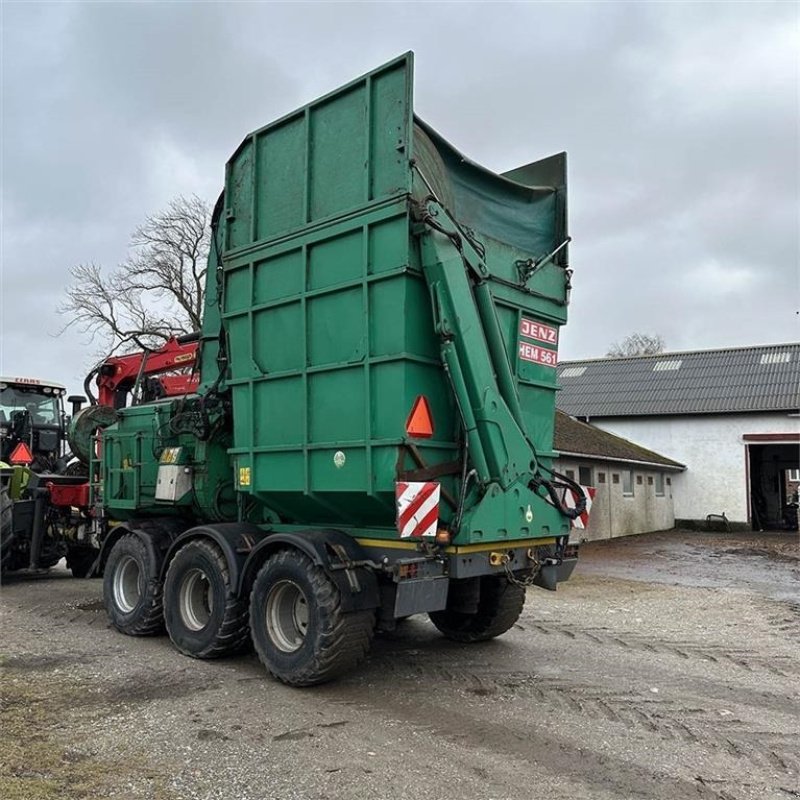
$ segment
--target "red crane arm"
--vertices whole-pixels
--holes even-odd
[[[174,396],[194,392],[199,382],[199,375],[195,372],[186,372],[169,375],[162,374],[185,370],[195,364],[197,358],[198,344],[197,338],[184,342],[173,336],[161,347],[156,350],[147,351],[118,356],[112,356],[105,360],[97,371],[98,400],[99,404],[119,408],[125,405],[126,395],[134,386],[139,376],[146,377],[162,375],[159,381],[164,396]]]

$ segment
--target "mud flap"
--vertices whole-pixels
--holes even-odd
[[[565,558],[559,562],[549,563],[545,563],[540,569],[533,582],[537,586],[551,591],[555,591],[557,587],[557,583],[568,580],[572,573],[577,563],[578,558]]]
[[[425,578],[400,581],[397,585],[394,610],[394,617],[398,618],[416,614],[442,610],[446,608],[449,583],[449,578],[445,577]]]

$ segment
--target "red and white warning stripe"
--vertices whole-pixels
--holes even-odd
[[[572,527],[578,529],[586,529],[588,526],[591,507],[597,491],[595,487],[582,486],[586,499],[586,507],[583,513],[571,521]],[[575,508],[579,499],[579,495],[575,490],[567,489],[564,494],[563,503],[566,508]]]
[[[396,482],[397,526],[401,538],[419,537],[428,536],[432,537],[436,535],[438,524],[440,493],[440,484],[436,482]]]

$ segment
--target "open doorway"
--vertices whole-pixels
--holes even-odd
[[[798,530],[798,503],[797,490],[800,480],[791,480],[800,477],[800,449],[796,443],[771,443],[767,444],[748,444],[749,489],[750,495],[751,523],[754,530]]]

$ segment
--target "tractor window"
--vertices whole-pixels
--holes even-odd
[[[0,424],[7,424],[12,422],[12,415],[16,412],[28,410],[31,414],[32,425],[56,425],[60,423],[60,419],[58,397],[52,393],[48,394],[44,393],[42,387],[15,386],[8,384],[0,384]]]

